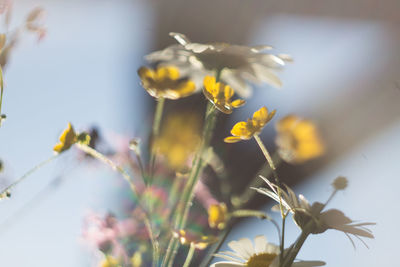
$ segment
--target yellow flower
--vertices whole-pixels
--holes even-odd
[[[204,249],[211,244],[216,242],[219,239],[213,236],[196,235],[198,234],[189,233],[184,230],[181,230],[173,232],[174,237],[179,239],[180,243],[184,245],[188,244],[195,247],[197,249],[203,250]]]
[[[324,146],[319,136],[316,126],[311,121],[303,119],[295,115],[288,115],[279,121],[276,125],[277,134],[276,143],[278,147],[278,153],[280,154],[281,158],[290,163],[302,163],[308,160],[321,156],[324,152]]]
[[[143,262],[142,257],[142,253],[140,251],[136,251],[133,255],[131,259],[131,263],[132,267],[138,267],[142,266]]]
[[[55,152],[60,153],[68,149],[74,144],[78,141],[77,135],[74,130],[71,124],[72,123],[68,123],[67,129],[64,130],[59,139],[61,141],[55,145],[53,149]]]
[[[100,263],[100,267],[121,267],[121,265],[120,265],[118,260],[111,256],[106,256],[106,258]]]
[[[200,122],[198,117],[193,114],[173,114],[168,117],[162,128],[160,136],[154,141],[154,149],[165,157],[169,166],[175,170],[182,170],[187,164],[190,157],[197,149],[200,142]]]
[[[138,71],[138,75],[139,75],[141,79],[142,85],[150,95],[156,98],[178,99],[184,97],[191,95],[196,89],[195,83],[187,79],[182,79],[180,76],[179,71],[176,67],[169,66],[165,67],[160,67],[155,70],[150,69],[145,67],[141,67]]]
[[[216,78],[211,76],[206,76],[203,83],[204,87],[203,92],[207,99],[214,104],[217,109],[226,114],[232,114],[233,108],[237,108],[245,104],[244,100],[239,99],[232,101],[231,100],[234,93],[233,89],[230,86],[220,82],[216,82]]]
[[[218,204],[212,204],[208,209],[208,222],[210,227],[213,228],[223,229],[225,227],[228,215],[227,212],[227,208],[225,204],[226,203],[220,203]]]
[[[252,138],[256,134],[260,133],[263,127],[272,119],[276,112],[276,109],[269,113],[267,107],[263,107],[254,113],[252,118],[247,120],[247,122],[242,121],[235,124],[231,131],[232,136],[227,137],[223,140],[227,143],[234,143],[243,140],[248,140]]]

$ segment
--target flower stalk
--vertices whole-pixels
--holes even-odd
[[[207,105],[205,116],[205,125],[203,129],[203,136],[201,145],[195,156],[188,180],[184,188],[181,201],[179,203],[176,212],[175,222],[174,227],[178,230],[185,228],[187,220],[187,218],[191,205],[194,196],[193,192],[200,173],[201,173],[205,165],[202,158],[203,151],[208,147],[213,131],[215,127],[216,119],[216,112],[215,108],[213,104],[209,102]],[[177,239],[173,237],[170,241],[166,254],[164,261],[165,266],[172,266],[176,254],[179,247],[179,243]],[[222,70],[223,69],[218,69],[216,72],[216,80],[218,83]]]
[[[186,259],[184,263],[183,267],[189,267],[194,255],[195,250],[195,246],[192,242],[190,245],[189,251],[188,251]]]
[[[153,123],[152,132],[152,140],[154,141],[159,135],[161,122],[164,108],[165,98],[162,97],[158,99]],[[150,184],[152,183],[154,168],[156,160],[156,152],[154,148],[151,149],[150,162],[150,180],[146,182]]]
[[[280,185],[280,181],[277,174],[276,168],[271,156],[258,135],[256,134],[255,133],[254,137],[261,150],[265,157],[272,171],[272,173],[276,183]],[[278,188],[279,204],[282,218],[284,218],[284,211],[282,203],[281,191],[280,186],[278,186]]]
[[[57,158],[59,154],[56,154],[35,166],[31,169],[28,171],[14,182],[1,191],[0,194],[1,198],[2,198],[7,195],[10,195],[10,191],[21,182],[31,175],[32,174],[44,166],[51,162],[56,158]]]

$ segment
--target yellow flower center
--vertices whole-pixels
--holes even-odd
[[[246,263],[246,266],[249,267],[268,267],[273,261],[277,255],[278,254],[263,253],[258,254],[252,255]]]

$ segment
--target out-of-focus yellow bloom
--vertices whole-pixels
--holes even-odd
[[[204,87],[203,92],[207,99],[214,104],[217,109],[226,114],[229,114],[233,112],[233,108],[237,108],[245,104],[245,101],[241,99],[236,99],[238,100],[231,101],[231,99],[234,94],[234,90],[230,86],[225,84],[221,82],[216,82],[216,78],[211,76],[206,76],[203,83]]]
[[[100,263],[100,267],[121,267],[121,265],[118,260],[111,256],[106,256],[106,258]]]
[[[221,230],[221,229],[225,228],[226,222],[228,218],[228,212],[225,203],[221,203],[217,204],[212,204],[208,209],[208,222],[210,227],[213,228],[217,228]]]
[[[131,259],[131,263],[132,267],[141,267],[143,263],[142,257],[142,253],[140,251],[136,251],[133,255]]]
[[[178,99],[184,97],[191,95],[196,89],[195,83],[187,79],[181,78],[179,72],[178,68],[170,66],[165,67],[160,67],[154,70],[150,69],[151,68],[142,67],[138,70],[138,74],[141,79],[142,85],[150,95],[156,98]]]
[[[167,119],[161,130],[161,135],[154,141],[154,148],[159,153],[165,156],[168,164],[173,170],[181,170],[186,164],[191,155],[196,151],[200,142],[200,122],[198,117],[193,114],[174,114],[167,117]]]
[[[247,122],[242,121],[235,124],[231,131],[232,136],[227,137],[223,140],[227,143],[234,143],[243,140],[248,140],[252,138],[256,134],[260,133],[263,127],[272,119],[276,112],[276,109],[269,113],[267,107],[263,107],[254,113],[252,118],[247,120]]]
[[[74,130],[71,124],[72,123],[68,123],[67,129],[65,129],[59,138],[59,140],[60,142],[55,145],[53,149],[55,152],[60,153],[68,149],[74,144],[78,141],[77,135]]]
[[[315,124],[309,120],[303,119],[295,115],[288,115],[279,121],[276,125],[277,134],[276,143],[278,147],[278,153],[280,154],[281,158],[290,163],[297,164],[302,163],[308,160],[321,156],[324,152],[324,146],[320,138]]]
[[[219,239],[213,236],[207,236],[201,235],[191,234],[183,230],[180,230],[178,231],[173,232],[174,237],[179,239],[180,243],[184,245],[189,245],[193,246],[197,249],[203,250],[204,249],[211,244],[216,242]]]

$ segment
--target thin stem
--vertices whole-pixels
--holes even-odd
[[[11,190],[21,182],[24,180],[36,171],[49,163],[55,159],[60,154],[56,154],[51,157],[35,166],[19,178],[14,182],[8,186],[2,191],[1,190],[0,196],[4,196],[9,194],[10,190]]]
[[[104,155],[96,150],[84,144],[76,143],[76,145],[79,149],[88,154],[108,165],[114,170],[120,173],[123,177],[129,184],[131,189],[135,196],[135,197],[139,199],[139,194],[136,187],[133,182],[132,178],[126,171]],[[144,215],[144,222],[150,238],[153,248],[153,266],[158,266],[159,256],[159,248],[158,241],[156,240],[152,229],[150,217],[146,211],[141,205],[140,201],[138,201],[138,206],[142,211]]]
[[[254,137],[261,150],[265,157],[268,163],[271,168],[275,181],[276,182],[278,186],[277,188],[279,199],[280,208],[282,219],[284,216],[284,211],[282,203],[281,192],[280,185],[280,181],[278,177],[274,163],[268,151],[264,145],[260,138],[256,133],[254,136]]]
[[[227,228],[219,235],[217,242],[213,244],[207,253],[207,254],[203,259],[200,265],[198,266],[203,267],[207,267],[209,266],[211,261],[214,256],[214,252],[216,252],[221,246],[225,240],[230,230],[231,229]]]
[[[328,199],[325,203],[323,207],[325,207],[333,198],[336,194],[338,190],[335,189],[332,193]]]
[[[176,210],[175,230],[183,229],[186,225],[188,215],[194,195],[193,193],[197,180],[205,165],[202,159],[203,151],[208,147],[213,131],[215,127],[216,119],[216,111],[214,105],[208,101],[205,117],[205,125],[203,129],[203,133],[202,142],[200,148],[197,152],[193,162],[192,168],[187,182],[184,188],[181,201]],[[175,237],[172,237],[169,243],[167,251],[164,260],[163,265],[168,266],[172,266],[176,254],[179,248],[179,243]],[[221,75],[222,69],[218,69],[216,72],[216,81],[218,82]]]
[[[280,266],[282,266],[283,262],[284,252],[285,236],[285,224],[286,218],[288,214],[289,213],[285,213],[284,217],[282,219],[282,233],[280,245]]]
[[[154,118],[152,130],[152,141],[156,140],[159,135],[162,116],[164,108],[165,98],[159,98],[157,102]],[[151,150],[150,161],[150,179],[149,183],[153,182],[152,181],[154,168],[156,160],[156,152],[153,147]]]
[[[290,253],[284,262],[282,266],[283,267],[291,267],[297,255],[308,236],[309,236],[310,232],[309,230],[305,230],[308,228],[306,227],[301,233],[301,234],[294,245],[291,247]],[[312,222],[311,221],[308,225],[311,223],[312,226]]]
[[[195,245],[192,243],[191,243],[186,259],[184,263],[183,267],[189,267],[193,257],[195,250]]]

